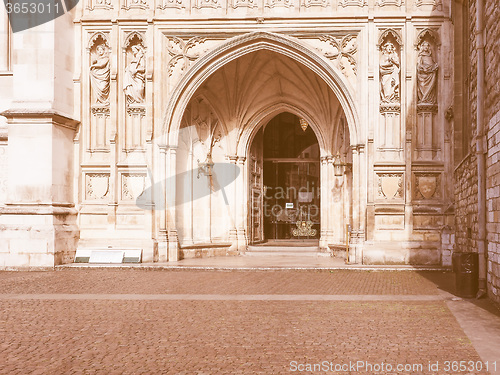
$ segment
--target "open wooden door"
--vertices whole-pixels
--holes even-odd
[[[249,218],[248,222],[250,227],[249,230],[249,240],[250,244],[260,243],[264,241],[263,219],[264,212],[263,211],[264,188],[263,181],[263,132],[262,129],[256,134],[250,149],[249,162],[249,190],[250,194],[248,202],[249,203],[248,212]]]

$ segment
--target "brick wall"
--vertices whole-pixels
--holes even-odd
[[[486,70],[486,121],[489,122],[500,110],[500,56],[499,51],[500,45],[500,5],[498,0],[486,0],[485,8],[486,20],[485,19],[486,33],[485,60]]]
[[[466,252],[477,251],[477,197],[477,189],[478,185],[477,172],[477,159],[475,153],[470,153],[455,170],[454,182],[455,188],[455,251],[461,251]]]
[[[486,90],[485,111],[485,118],[487,134],[486,179],[487,228],[488,270],[488,290],[490,297],[500,302],[500,143],[500,57],[498,53],[498,46],[500,42],[500,9],[498,5],[498,0],[485,0],[485,25],[486,29],[485,50],[485,86]],[[477,251],[477,159],[475,154],[474,137],[477,133],[476,118],[477,77],[476,26],[476,0],[470,0],[468,4],[468,26],[465,33],[462,37],[468,38],[469,48],[469,55],[467,76],[469,96],[465,103],[469,103],[467,122],[472,136],[470,140],[472,146],[469,155],[465,157],[455,170],[454,180],[455,184],[455,234],[456,238],[455,251]]]
[[[500,164],[499,160],[500,156],[500,110],[489,120],[488,127],[488,149],[486,165],[487,165],[487,174],[486,183],[487,191],[486,195],[487,199],[487,230],[488,252],[488,277],[489,291],[490,295],[500,302]]]
[[[487,171],[486,175],[487,201],[487,230],[488,252],[488,286],[490,296],[500,303],[500,165],[499,161],[500,155],[500,57],[498,52],[500,40],[500,9],[497,0],[486,0],[485,7],[486,44],[485,49],[486,93],[485,120],[487,124],[487,142],[488,150],[486,163]]]
[[[467,14],[466,18],[467,26],[463,31],[463,35],[455,34],[455,38],[467,38],[468,52],[469,59],[463,68],[468,85],[468,97],[465,101],[467,108],[465,121],[470,130],[465,132],[464,137],[471,135],[468,140],[470,143],[468,153],[456,168],[454,175],[455,197],[455,251],[477,251],[477,235],[478,231],[477,218],[478,218],[477,193],[478,180],[477,175],[477,160],[475,152],[475,137],[477,133],[476,121],[477,73],[477,58],[475,34],[476,26],[476,0],[470,0],[468,4]]]

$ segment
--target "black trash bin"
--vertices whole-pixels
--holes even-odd
[[[461,297],[466,298],[474,298],[478,291],[478,253],[457,252],[452,254],[452,264],[455,275],[456,294]]]

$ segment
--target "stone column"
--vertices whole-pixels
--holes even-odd
[[[416,141],[416,156],[417,160],[432,160],[436,158],[439,150],[438,145],[438,141],[435,126],[435,117],[439,106],[435,105],[417,104],[417,123],[416,130],[417,128]]]
[[[321,250],[328,251],[328,234],[330,219],[330,212],[329,207],[331,196],[329,193],[330,182],[328,170],[328,160],[326,156],[320,158],[320,188],[321,194],[320,198],[321,202],[320,217],[320,240],[319,245]]]
[[[238,197],[237,182],[237,178],[235,178],[232,183],[230,188],[226,190],[229,194],[228,199],[232,207],[233,211],[231,219],[231,226],[229,232],[229,240],[232,244],[228,251],[228,255],[236,255],[238,252],[238,233],[237,229],[238,225],[237,220],[237,201]],[[237,165],[238,157],[234,155],[230,155],[228,158],[231,164]],[[236,167],[235,172],[236,174]]]
[[[179,250],[176,223],[176,184],[177,180],[176,175],[176,154],[177,150],[175,146],[170,146],[167,151],[166,156],[166,160],[167,174],[165,186],[166,192],[166,215],[167,213],[166,222],[167,240],[168,248],[168,261],[179,261]]]
[[[358,151],[359,155],[358,159],[359,165],[359,197],[358,195],[359,203],[359,223],[357,235],[357,239],[356,243],[358,244],[356,254],[356,263],[363,263],[363,245],[365,241],[366,218],[367,200],[367,192],[366,165],[366,160],[365,145],[361,144],[362,145],[358,145]]]
[[[357,244],[357,238],[359,230],[360,212],[360,190],[359,190],[361,182],[360,179],[360,160],[358,150],[356,145],[351,146],[352,151],[353,165],[352,172],[353,176],[352,197],[352,218],[351,239],[349,255],[348,263],[355,263],[357,259],[356,260]]]
[[[238,157],[236,165],[240,168],[240,172],[237,178],[237,201],[239,200],[237,212],[237,227],[238,249],[239,252],[242,253],[246,251],[246,247],[248,243],[248,238],[247,231],[248,225],[247,221],[248,197],[248,185],[246,169],[246,157]]]
[[[334,173],[334,157],[330,155],[327,158],[327,167],[326,165],[328,181],[327,186],[327,195],[329,199],[327,207],[328,211],[328,225],[326,234],[328,243],[337,243],[341,242],[341,238],[343,235],[343,231],[336,229],[335,223],[339,221],[343,222],[343,217],[340,217],[341,210],[337,212],[332,198],[332,190],[334,189],[336,177]],[[341,190],[339,193],[342,194],[343,186]],[[340,224],[341,227],[344,224]]]
[[[380,122],[381,120],[379,139],[379,155],[383,160],[402,161],[401,127],[400,107],[399,103],[393,103],[389,104],[380,104]]]
[[[166,182],[166,171],[167,145],[162,144],[158,146],[159,148],[159,169],[156,174],[158,177],[158,181],[152,180],[152,192],[154,199],[154,205],[156,212],[155,216],[158,220],[158,247],[159,261],[164,262],[168,261],[168,246],[167,223],[166,219],[167,217],[167,200],[165,188]]]

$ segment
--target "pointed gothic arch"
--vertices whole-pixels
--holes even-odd
[[[354,97],[345,78],[327,59],[320,56],[303,45],[297,39],[287,36],[269,32],[254,32],[232,38],[196,61],[194,65],[189,69],[176,86],[171,96],[165,115],[161,134],[165,136],[164,143],[174,147],[177,143],[176,136],[185,108],[199,87],[217,70],[229,62],[252,52],[263,50],[269,50],[286,56],[304,65],[324,81],[337,97],[345,114],[349,129],[351,145],[361,143],[361,138],[358,113],[356,107]]]

